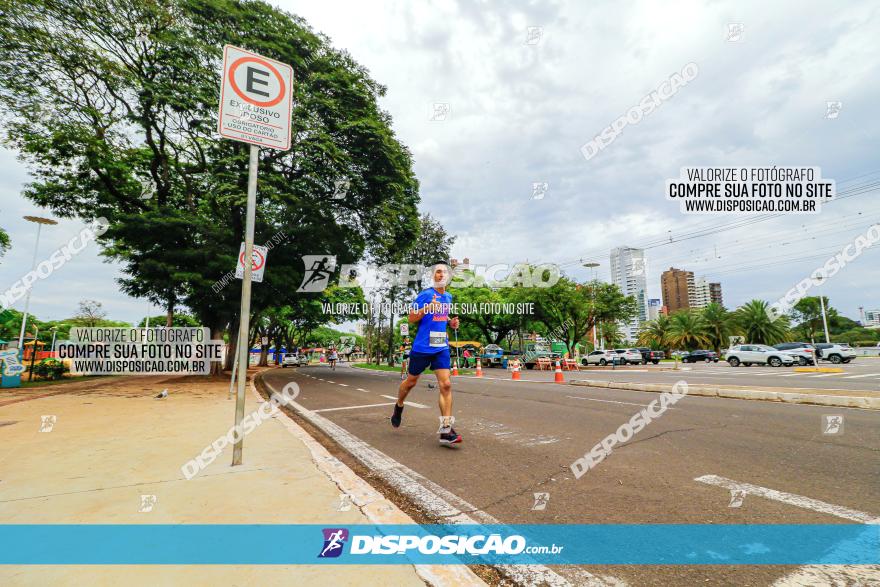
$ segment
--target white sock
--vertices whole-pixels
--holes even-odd
[[[440,427],[437,433],[445,433],[450,431],[455,421],[455,416],[439,416],[440,423]]]

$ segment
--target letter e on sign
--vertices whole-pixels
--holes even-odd
[[[291,126],[293,71],[291,66],[227,44],[224,48],[223,72],[221,81],[218,132],[222,137],[278,150],[289,150],[291,140]]]

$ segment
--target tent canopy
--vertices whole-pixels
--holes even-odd
[[[477,341],[450,341],[448,346],[455,348],[462,348],[468,346],[474,347],[478,349],[482,348],[483,345]]]

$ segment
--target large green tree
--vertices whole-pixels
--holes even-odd
[[[789,335],[789,320],[787,316],[782,316],[777,319],[772,319],[767,313],[768,304],[762,300],[751,300],[737,309],[735,313],[735,317],[739,332],[744,336],[747,343],[772,345],[785,341]]]
[[[269,256],[264,282],[253,287],[253,312],[294,301],[305,269],[300,258],[306,254],[336,255],[339,264],[408,247],[418,231],[417,186],[408,150],[393,136],[389,115],[376,104],[386,90],[346,53],[332,48],[327,38],[312,31],[303,20],[260,1],[220,0],[4,0],[0,20],[0,103],[4,108],[5,143],[19,152],[34,176],[23,195],[61,217],[107,218],[111,226],[101,239],[107,255],[123,264],[122,291],[166,307],[170,318],[180,303],[214,332],[233,328],[238,319],[240,282],[234,279],[219,289],[214,286],[234,267],[244,231],[248,146],[220,138],[215,134],[222,46],[228,42],[289,64],[294,68],[292,150],[260,152],[256,243],[266,243],[284,234]],[[340,180],[349,185],[342,197],[335,197]]]
[[[706,323],[698,310],[691,310],[681,310],[672,314],[669,319],[669,335],[668,339],[670,344],[678,348],[690,351],[705,346],[709,344],[710,338],[707,333]]]
[[[733,314],[727,311],[722,305],[713,302],[701,309],[700,314],[703,322],[705,335],[709,344],[716,353],[720,353],[721,349],[729,346],[730,339],[729,338],[735,331],[736,326]]]

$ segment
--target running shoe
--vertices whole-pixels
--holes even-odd
[[[391,422],[392,426],[396,428],[400,426],[402,417],[403,406],[399,406],[395,404],[393,414],[391,418]]]
[[[456,432],[453,428],[449,428],[449,430],[445,432],[441,432],[439,438],[440,444],[445,445],[451,445],[461,443],[462,439],[461,435]]]

